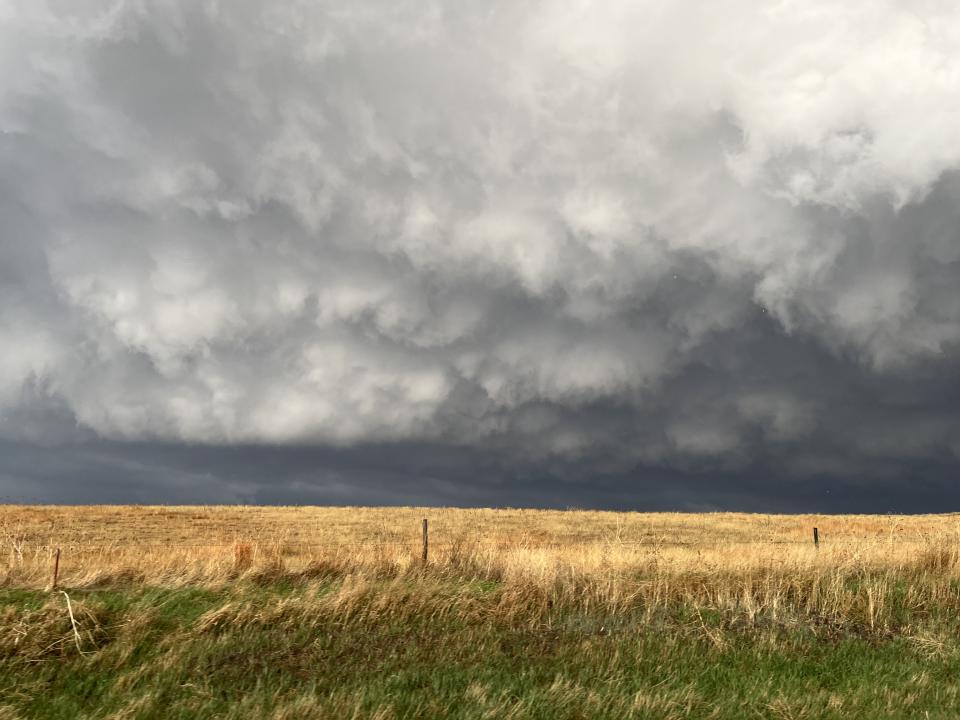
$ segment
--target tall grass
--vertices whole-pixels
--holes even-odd
[[[908,608],[956,606],[960,572],[959,537],[954,516],[892,517],[809,517],[718,514],[627,514],[591,512],[479,511],[445,509],[84,507],[58,508],[0,507],[0,537],[8,558],[0,574],[0,586],[38,589],[50,586],[54,548],[63,548],[59,583],[66,588],[85,589],[140,585],[172,587],[219,587],[247,579],[262,582],[267,578],[303,581],[323,576],[356,582],[419,581],[426,577],[447,581],[495,583],[505,595],[529,611],[533,606],[599,608],[615,613],[640,610],[650,615],[673,606],[722,611],[740,620],[816,618],[859,623],[874,630],[892,627]],[[426,514],[432,518],[430,559],[425,568],[420,561],[419,518]],[[822,541],[818,551],[810,540],[810,527],[820,526]]]
[[[117,717],[406,717],[519,718],[650,717],[957,717],[960,708],[960,541],[953,516],[888,517],[638,514],[397,508],[0,508],[0,684],[11,700],[0,699],[0,717],[76,717],[84,713]],[[73,601],[69,612],[62,594],[50,592],[53,550],[62,547],[60,585]],[[430,561],[421,563],[419,533],[423,515],[431,519]],[[814,524],[822,531],[819,551],[811,543]]]

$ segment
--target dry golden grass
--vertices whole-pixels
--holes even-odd
[[[439,704],[434,716],[600,717],[742,717],[742,677],[711,674],[713,666],[762,667],[752,678],[756,717],[900,717],[889,708],[960,708],[960,684],[927,680],[927,671],[946,677],[959,665],[960,529],[957,516],[783,516],[732,514],[652,514],[569,511],[423,509],[226,507],[4,507],[0,508],[0,587],[10,590],[0,615],[0,658],[17,658],[25,670],[11,681],[32,688],[33,669],[54,658],[99,658],[120,673],[110,696],[130,701],[119,716],[161,717],[171,696],[186,708],[218,717],[378,717],[418,717],[434,691],[419,693],[426,667],[437,677],[460,674],[487,662],[489,686],[474,680]],[[854,690],[820,689],[804,657],[835,648],[856,666]],[[217,693],[190,694],[197,663],[238,686],[260,688],[253,705],[217,705]],[[916,671],[910,696],[873,683],[879,667],[896,683],[905,657]],[[36,592],[50,587],[54,549],[62,548],[60,583],[75,599],[71,611],[60,593]],[[296,688],[304,677],[318,678],[323,690],[279,697],[283,670]],[[513,671],[515,658],[556,668],[546,679]],[[430,558],[425,567],[420,560],[421,518],[430,519]],[[350,671],[354,685],[343,690],[333,680]],[[81,693],[89,665],[73,667]],[[148,646],[156,660],[132,662]],[[23,691],[21,706],[30,708],[36,693]],[[820,550],[813,548],[812,527],[820,528]],[[401,693],[390,682],[410,673]],[[258,670],[260,657],[272,657],[269,670]]]
[[[233,575],[235,570],[278,565],[295,572],[318,562],[346,563],[358,567],[393,565],[398,569],[419,565],[421,518],[430,520],[430,564],[439,567],[465,562],[500,565],[508,576],[550,578],[560,571],[607,575],[634,569],[669,574],[691,572],[751,572],[758,569],[863,568],[896,570],[922,563],[938,570],[953,567],[960,531],[960,517],[953,515],[899,516],[863,516],[643,513],[474,509],[330,507],[0,506],[0,549],[7,558],[2,583],[32,586],[48,582],[55,548],[62,548],[61,579],[65,585],[83,585],[94,575],[123,572],[146,581],[177,584],[210,581]],[[812,527],[818,526],[822,544],[817,552],[812,542]]]
[[[393,577],[424,572],[420,562],[420,521],[424,516],[430,520],[430,571],[561,592],[565,588],[614,606],[679,588],[731,602],[761,578],[772,585],[762,592],[772,598],[794,585],[823,590],[853,573],[870,572],[891,582],[906,571],[946,581],[957,572],[960,525],[956,516],[856,516],[638,513],[514,510],[410,508],[236,507],[0,506],[0,546],[5,557],[0,583],[8,587],[42,588],[50,585],[55,548],[61,548],[60,583],[66,587],[104,586],[134,582],[172,586],[223,584],[241,575],[270,572],[322,574],[322,567],[339,575],[354,573]],[[821,547],[813,549],[812,527],[820,529]]]

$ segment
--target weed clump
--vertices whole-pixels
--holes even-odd
[[[253,545],[248,542],[236,542],[233,547],[234,569],[239,572],[245,571],[251,567],[253,563]]]

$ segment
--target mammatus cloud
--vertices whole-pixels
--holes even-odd
[[[760,462],[790,475],[882,475],[916,462],[960,457],[960,142],[960,9],[947,2],[778,2],[378,2],[45,2],[12,0],[0,14],[0,438],[58,443],[91,436],[114,441],[338,446],[391,443],[470,448],[545,466],[575,462],[588,474],[643,464],[728,471]]]

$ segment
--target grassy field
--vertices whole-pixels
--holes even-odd
[[[954,516],[789,516],[428,509],[177,507],[7,507],[0,508],[0,718],[538,718],[956,718],[960,712],[960,520]],[[430,518],[430,560],[421,563],[420,520]],[[55,549],[61,549],[58,589],[51,588]],[[812,527],[820,529],[820,550],[812,544]]]

